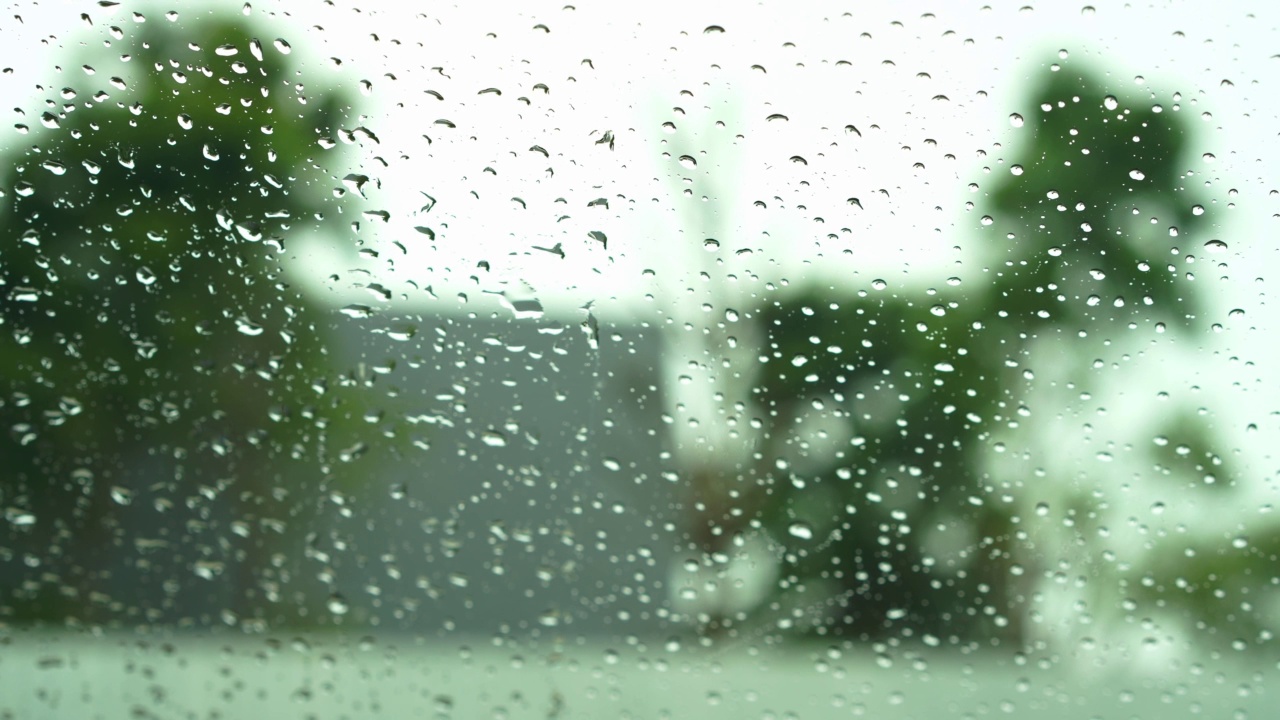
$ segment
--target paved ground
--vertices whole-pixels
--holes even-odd
[[[1039,658],[936,656],[898,649],[879,656],[871,648],[841,655],[818,646],[752,650],[744,646],[711,651],[642,644],[612,648],[589,644],[564,648],[496,646],[489,637],[466,643],[397,638],[311,637],[110,636],[101,638],[20,634],[0,637],[0,718],[554,718],[602,718],[795,719],[856,717],[906,719],[1009,717],[1042,720],[1228,718],[1277,718],[1273,687],[1280,676],[1273,661],[1232,666],[1208,661],[1198,671],[1190,661],[1176,661],[1163,673],[1136,675],[1124,659],[1066,671],[1067,660],[1039,664]]]

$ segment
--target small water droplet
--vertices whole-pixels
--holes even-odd
[[[260,325],[243,316],[239,316],[235,321],[237,329],[240,333],[250,337],[262,335],[265,329]]]
[[[814,536],[814,532],[812,526],[806,523],[797,521],[791,524],[788,528],[788,533],[794,537],[803,540],[811,540]]]
[[[1214,253],[1220,253],[1225,251],[1228,249],[1228,245],[1224,241],[1217,239],[1211,239],[1204,244],[1204,247],[1207,252]]]
[[[340,616],[346,614],[350,608],[348,603],[342,595],[338,593],[332,593],[328,599],[327,604],[327,608],[332,614]]]
[[[339,311],[349,317],[359,319],[370,317],[374,312],[372,308],[366,305],[360,304],[352,304],[344,307]]]
[[[1103,101],[1104,107],[1108,110],[1116,110],[1118,107],[1118,100],[1115,96],[1111,95],[1105,96]]]
[[[1018,128],[1023,127],[1024,123],[1024,117],[1018,113],[1012,113],[1009,117],[1009,121],[1012,127]]]
[[[119,505],[126,506],[132,504],[133,494],[129,489],[118,486],[114,486],[110,489],[109,493],[113,501]]]
[[[683,155],[678,158],[678,162],[687,169],[692,169],[696,167],[697,163],[696,159],[688,155]]]
[[[488,430],[482,434],[481,439],[484,444],[491,447],[505,447],[507,444],[507,437],[502,433],[495,430]]]

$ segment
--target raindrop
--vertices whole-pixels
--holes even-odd
[[[262,335],[265,329],[262,326],[253,322],[244,316],[237,318],[235,322],[237,330],[244,335],[252,337]]]
[[[358,304],[351,304],[342,308],[340,312],[349,317],[359,319],[370,317],[374,312],[372,308],[366,305]]]
[[[337,593],[332,593],[328,599],[327,604],[327,608],[332,614],[340,616],[346,614],[349,610],[349,604],[341,594]]]
[[[791,524],[788,528],[788,533],[793,537],[803,540],[812,540],[814,536],[814,531],[811,525],[798,521]]]
[[[281,38],[275,39],[273,44],[277,51],[282,54],[287,55],[291,53],[292,49],[288,42]]]
[[[118,486],[114,486],[110,488],[109,493],[113,501],[117,504],[123,506],[127,506],[132,503],[133,493],[129,489]]]
[[[1012,113],[1009,117],[1009,121],[1012,127],[1018,128],[1023,127],[1024,123],[1024,117],[1018,113]]]
[[[1220,253],[1225,251],[1228,249],[1228,245],[1224,241],[1217,239],[1211,239],[1204,244],[1204,247],[1207,252],[1214,253]]]
[[[697,165],[697,161],[691,156],[687,155],[683,155],[678,158],[678,162],[687,169],[694,169]]]
[[[1108,110],[1116,110],[1118,107],[1118,100],[1115,96],[1107,95],[1103,101],[1104,107]]]

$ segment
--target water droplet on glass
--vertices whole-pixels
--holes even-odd
[[[1009,121],[1012,127],[1018,128],[1023,127],[1024,123],[1024,117],[1018,113],[1012,113],[1009,117]]]
[[[362,304],[351,304],[342,308],[340,312],[349,317],[359,319],[370,317],[374,312],[373,308]]]
[[[1204,245],[1205,251],[1212,253],[1220,253],[1225,251],[1228,249],[1228,245],[1224,241],[1217,239],[1213,239],[1206,242]]]
[[[265,329],[260,325],[255,323],[243,316],[236,318],[235,322],[237,329],[240,333],[250,337],[262,335]]]
[[[1103,101],[1104,107],[1108,110],[1116,110],[1118,107],[1118,100],[1115,96],[1111,95],[1107,95]]]
[[[488,430],[482,434],[481,439],[484,444],[491,447],[505,447],[507,444],[507,437],[502,433],[495,430]]]
[[[793,522],[788,528],[788,533],[794,537],[803,540],[811,540],[814,536],[814,531],[811,525],[803,522]]]
[[[328,599],[327,604],[327,608],[332,614],[340,616],[349,612],[349,604],[341,594],[337,593],[332,593]]]
[[[687,155],[683,155],[678,158],[678,162],[684,167],[691,170],[697,166],[697,161],[691,156]]]
[[[126,506],[132,504],[133,494],[129,489],[118,486],[113,486],[109,492],[112,499],[117,505]]]

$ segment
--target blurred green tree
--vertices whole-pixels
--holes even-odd
[[[0,622],[157,620],[207,623],[211,607],[234,615],[264,615],[265,598],[280,602],[280,573],[268,563],[272,539],[299,514],[298,491],[320,485],[338,452],[333,431],[355,412],[324,393],[328,376],[319,310],[290,285],[287,265],[320,248],[337,178],[316,158],[339,132],[353,110],[346,92],[303,88],[286,57],[288,44],[259,41],[248,19],[226,16],[168,19],[157,11],[144,23],[113,29],[106,48],[74,59],[32,123],[28,144],[7,151],[8,193],[0,217],[9,244],[0,251],[0,414],[5,428],[0,447],[7,468],[0,480],[0,576],[11,591],[0,603]]]
[[[814,632],[870,640],[930,635],[949,643],[993,640],[1019,646],[1028,639],[1026,616],[1044,567],[1055,562],[1030,538],[1025,520],[1041,487],[1001,475],[995,459],[1003,437],[1028,421],[1034,388],[1028,358],[1049,366],[1109,344],[1114,333],[1136,327],[1186,329],[1203,311],[1192,284],[1159,258],[1170,254],[1170,237],[1200,233],[1196,192],[1181,167],[1188,154],[1188,130],[1181,116],[1113,89],[1101,73],[1069,64],[1034,86],[1017,144],[977,212],[971,262],[984,272],[960,286],[853,289],[800,284],[744,314],[735,336],[751,341],[746,363],[723,362],[734,388],[720,388],[725,398],[749,398],[762,422],[748,462],[695,461],[690,468],[690,537],[710,557],[732,554],[734,539],[763,529],[777,552],[781,578],[774,593],[753,612],[703,614],[703,631],[720,634],[761,619]],[[1067,502],[1080,522],[1077,540],[1103,554],[1096,537],[1084,534],[1098,502],[1083,485]],[[1206,623],[1223,613],[1205,603],[1202,598],[1146,598]],[[1135,574],[1159,574],[1162,586],[1173,584],[1179,570],[1167,554],[1130,567]],[[1204,420],[1179,416],[1167,420],[1203,446],[1215,443]],[[1117,605],[1128,581],[1114,573],[1097,581],[1104,604]],[[727,357],[739,353],[723,344],[706,352]],[[1172,467],[1183,481],[1203,468]]]

